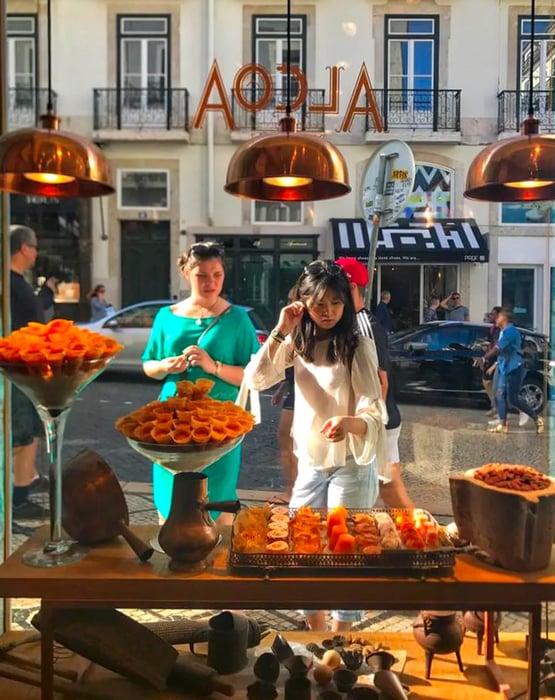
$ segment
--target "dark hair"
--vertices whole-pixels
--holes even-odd
[[[299,278],[295,287],[296,300],[302,301],[306,304],[309,299],[319,302],[329,290],[335,292],[344,304],[343,316],[332,329],[327,354],[328,361],[332,363],[340,362],[350,365],[356,348],[358,344],[358,334],[356,320],[356,312],[352,297],[349,280],[340,267],[330,262],[322,261],[319,271],[312,264],[306,268]],[[307,311],[301,321],[292,334],[293,341],[298,354],[309,362],[314,362],[314,351],[317,340],[317,327]]]
[[[502,307],[500,306],[494,306],[491,311],[497,313],[501,312],[502,311]]]
[[[177,258],[177,266],[182,271],[186,268],[190,270],[195,268],[202,262],[212,259],[219,259],[224,267],[224,248],[217,241],[196,242],[184,253]]]
[[[10,254],[13,255],[21,250],[23,245],[36,245],[36,235],[32,228],[24,225],[16,224],[10,226],[9,230],[10,242]]]
[[[434,294],[430,296],[429,302],[430,304],[434,302],[435,301],[440,301],[440,297]]]
[[[509,323],[514,323],[515,320],[515,316],[513,310],[506,307],[502,307],[498,313],[504,315]]]
[[[105,291],[105,285],[103,284],[97,284],[87,295],[87,299],[90,299],[94,297],[97,297],[99,292]]]

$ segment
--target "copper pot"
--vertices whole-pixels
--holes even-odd
[[[239,500],[207,503],[207,476],[197,472],[179,472],[174,476],[171,507],[169,515],[162,527],[158,536],[160,547],[171,557],[170,568],[181,571],[192,571],[202,567],[204,561],[218,543],[219,537],[218,527],[208,511],[237,512],[241,506]]]

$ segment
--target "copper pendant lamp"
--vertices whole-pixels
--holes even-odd
[[[40,116],[41,128],[22,129],[3,135],[0,139],[0,190],[20,194],[51,197],[93,197],[112,194],[114,190],[109,163],[100,149],[84,137],[59,130],[60,121],[53,111],[51,77],[51,0],[48,0],[48,96],[47,113]]]
[[[230,194],[249,199],[265,201],[312,201],[336,198],[347,194],[351,191],[346,163],[342,155],[335,146],[318,136],[297,132],[295,119],[291,117],[290,85],[291,81],[291,0],[287,0],[287,89],[286,116],[280,120],[280,132],[257,137],[241,146],[232,157],[228,166],[226,182],[224,190]]]
[[[521,135],[494,143],[479,153],[472,162],[467,175],[465,197],[478,200],[500,202],[525,202],[555,199],[555,136],[547,135],[539,135],[539,120],[534,117],[533,95],[534,44],[535,40],[535,0],[531,2],[529,101],[528,117],[523,121]]]

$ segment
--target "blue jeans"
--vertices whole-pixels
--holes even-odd
[[[375,460],[369,465],[359,466],[351,460],[345,466],[327,469],[298,465],[298,474],[290,501],[290,507],[311,506],[315,508],[326,508],[330,509],[340,505],[350,508],[372,508],[378,496],[378,477],[375,465]],[[362,611],[356,610],[331,610],[333,619],[345,622],[356,622],[362,620]],[[314,614],[315,610],[300,610],[302,614],[307,615]]]
[[[496,372],[497,377],[495,394],[495,398],[500,421],[504,422],[506,420],[509,408],[514,408],[526,414],[535,420],[537,413],[521,398],[520,392],[525,373],[524,365],[504,375],[500,373]]]

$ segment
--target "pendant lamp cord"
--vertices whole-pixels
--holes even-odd
[[[531,25],[530,38],[531,42],[530,53],[529,82],[529,95],[528,116],[532,118],[534,114],[533,95],[533,83],[534,61],[534,57],[535,49],[534,51],[535,39],[535,14],[536,0],[531,0]]]
[[[47,71],[48,91],[47,112],[53,112],[52,89],[52,48],[51,50],[52,42],[52,21],[51,0],[48,0],[47,5],[47,32],[48,38],[47,61]]]
[[[290,96],[291,88],[290,84],[291,82],[291,0],[287,0],[287,23],[286,27],[287,35],[287,84],[286,109],[286,115],[288,118],[291,114],[291,94]]]

